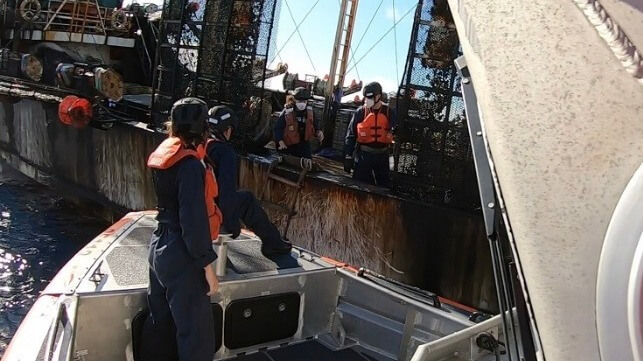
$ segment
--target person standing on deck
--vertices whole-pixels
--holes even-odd
[[[218,280],[211,265],[217,257],[212,246],[212,241],[217,238],[222,217],[214,201],[218,190],[211,165],[204,162],[205,152],[207,105],[198,98],[185,98],[173,103],[169,124],[169,135],[148,158],[148,165],[152,170],[154,186],[158,201],[157,228],[152,236],[149,252],[149,274],[148,303],[151,321],[150,332],[144,332],[141,348],[141,358],[146,361],[177,360],[212,361],[215,351],[215,328],[210,298],[218,289]]]
[[[312,158],[312,150],[310,142],[315,136],[322,142],[324,138],[324,132],[319,128],[319,123],[315,121],[312,106],[308,106],[308,101],[311,97],[309,90],[302,87],[299,87],[294,90],[293,96],[288,96],[285,108],[279,117],[274,128],[274,139],[277,149],[284,152],[297,157],[308,158]]]
[[[274,254],[288,254],[292,248],[291,244],[283,240],[277,227],[271,222],[255,196],[249,190],[237,190],[238,161],[236,153],[229,141],[234,130],[238,128],[238,117],[228,106],[217,106],[209,109],[208,123],[210,134],[210,138],[207,143],[207,154],[214,164],[219,187],[218,204],[223,214],[223,223],[225,230],[231,234],[232,238],[237,238],[241,231],[241,221],[262,240],[262,253],[267,256]]]
[[[365,101],[364,106],[355,111],[347,129],[345,140],[345,154],[344,169],[349,174],[354,167],[353,175],[354,179],[383,187],[390,188],[389,145],[393,144],[393,132],[397,124],[397,117],[395,111],[382,102],[382,86],[375,81],[366,85],[363,90]]]

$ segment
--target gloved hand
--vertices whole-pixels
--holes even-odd
[[[287,147],[284,141],[282,140],[278,142],[278,150],[283,150],[287,148]]]
[[[344,160],[344,171],[350,174],[354,167],[354,158],[350,156],[346,156]]]
[[[240,222],[232,222],[228,221],[227,227],[225,223],[221,225],[220,229],[219,234],[229,236],[234,239],[238,238],[241,232],[241,226]]]
[[[239,227],[238,229],[234,229],[236,230],[231,231],[231,238],[234,239],[238,238],[240,236],[241,230]]]
[[[317,133],[317,137],[319,141],[319,142],[323,142],[324,138],[324,134],[322,130],[319,130]]]
[[[241,223],[237,220],[232,219],[227,222],[228,223],[226,228],[230,234],[230,238],[234,239],[238,238],[241,232]]]

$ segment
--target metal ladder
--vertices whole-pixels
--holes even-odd
[[[287,233],[293,217],[297,215],[297,208],[300,200],[301,192],[303,188],[305,177],[312,168],[313,164],[311,159],[288,156],[281,156],[271,162],[268,168],[267,173],[268,179],[286,185],[295,189],[295,195],[290,204],[286,205],[271,201],[264,198],[271,181],[266,181],[259,196],[259,200],[264,207],[270,209],[286,214],[287,218],[285,227],[282,236],[287,241]],[[299,170],[297,181],[292,180],[282,176],[275,174],[276,166],[281,163],[297,167]]]
[[[342,0],[341,5],[331,63],[331,67],[326,91],[327,97],[332,94],[336,84],[342,89],[344,80],[349,59],[350,47],[353,33],[355,17],[359,0]]]
[[[331,106],[333,95],[336,89],[343,89],[347,67],[350,60],[350,52],[356,12],[358,6],[359,0],[342,0],[340,10],[330,67],[329,77],[326,85],[325,94],[325,102],[323,114],[323,123],[324,132],[326,136],[322,146],[326,147],[331,144],[333,137],[335,125],[335,119],[331,114]]]

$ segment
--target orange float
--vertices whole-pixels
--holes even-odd
[[[92,119],[93,113],[92,106],[89,100],[71,95],[65,97],[59,105],[58,113],[60,121],[64,124],[80,128],[86,127]]]

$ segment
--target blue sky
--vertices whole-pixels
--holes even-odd
[[[365,31],[381,0],[361,0],[358,6],[352,42],[352,56],[358,63],[356,68],[347,73],[347,83],[354,79],[366,82],[379,81],[386,92],[397,91],[398,79],[402,77],[417,0],[384,0],[367,32]],[[299,28],[312,59],[312,64],[308,58],[297,33],[286,43],[296,26],[288,10],[289,6],[297,24],[313,6],[317,0],[281,0],[281,4],[276,35],[276,50],[282,49],[272,62],[272,68],[280,61],[288,64],[290,72],[299,73],[299,78],[303,79],[307,73],[322,77],[329,72],[340,4],[340,0],[320,0]],[[377,41],[394,25],[394,18],[398,21],[408,13],[397,25],[394,33],[393,29],[376,45]],[[395,38],[397,38],[397,65],[395,59]],[[354,64],[352,60],[348,68],[352,68]],[[375,46],[371,51],[366,53],[374,44]],[[363,36],[362,43],[357,46]]]

